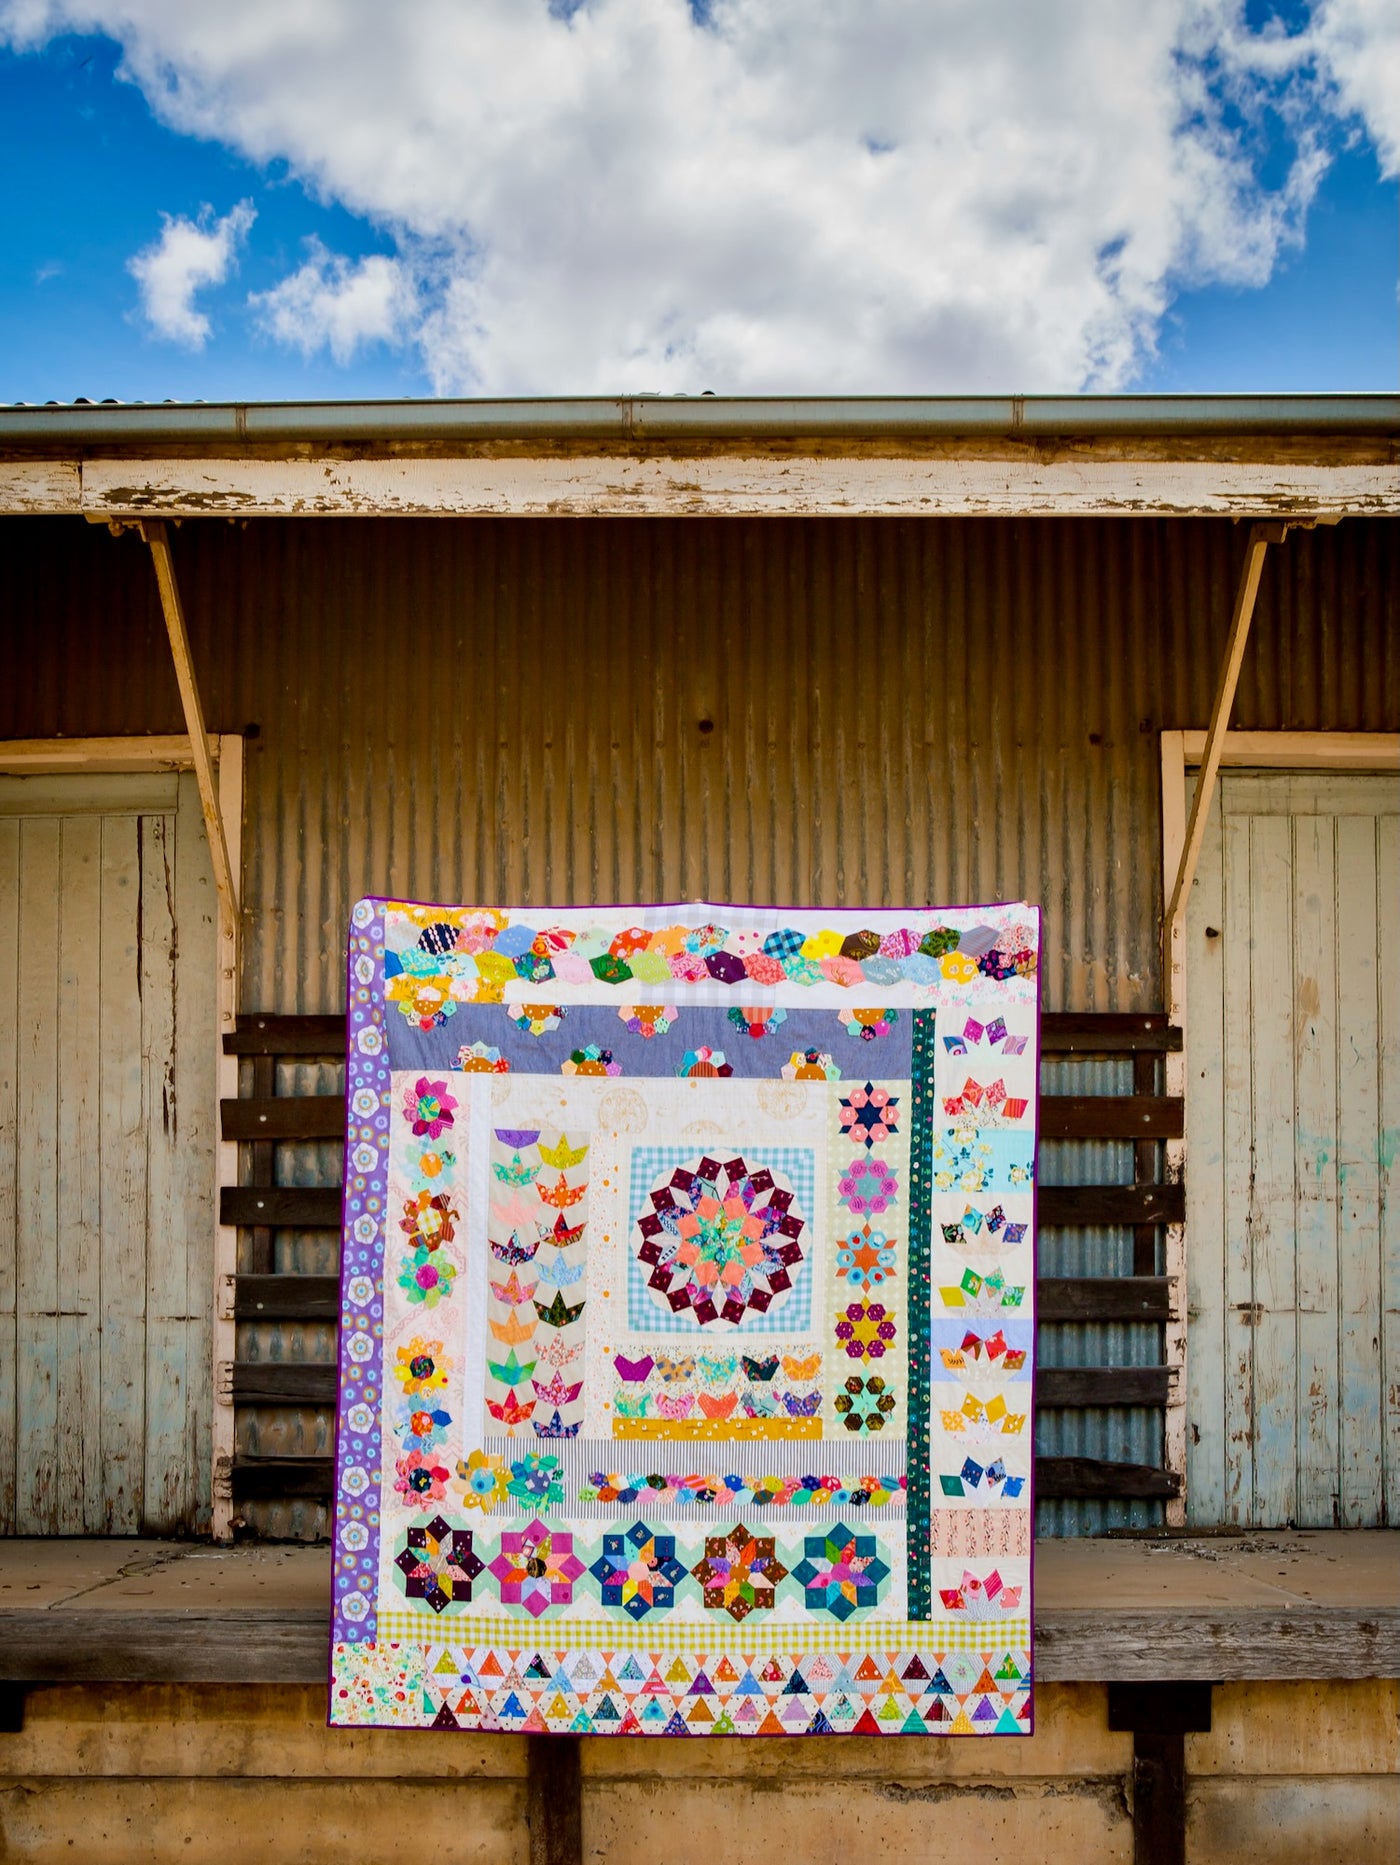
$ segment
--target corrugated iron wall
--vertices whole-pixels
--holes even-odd
[[[975,900],[1024,895],[1046,907],[1048,1007],[1137,1008],[1158,1002],[1159,729],[1205,724],[1245,539],[1226,521],[757,520],[337,521],[184,524],[173,544],[211,729],[260,728],[247,757],[244,1002],[283,1010],[339,1008],[345,912],[361,891],[519,902],[707,898],[803,903]],[[70,520],[13,521],[0,528],[0,554],[20,675],[0,687],[0,736],[178,731],[180,714],[145,547]],[[1394,729],[1400,719],[1400,525],[1357,521],[1290,539],[1269,558],[1234,723],[1245,728]]]
[[[1205,725],[1244,548],[1243,531],[1224,521],[761,520],[337,521],[184,524],[173,543],[211,730],[250,728],[244,837],[245,1006],[286,1011],[340,1009],[345,915],[359,893],[523,902],[708,898],[800,904],[971,901],[1024,896],[1045,906],[1047,1008],[1132,1009],[1158,1006],[1159,730]],[[182,720],[145,547],[67,519],[0,525],[8,680],[0,684],[0,737],[178,732]],[[1291,538],[1270,554],[1233,723],[1244,729],[1378,730],[1400,728],[1400,524],[1361,521]],[[1156,1461],[1161,1414],[1148,1410],[1042,1415],[1041,1450]],[[1156,1330],[1096,1327],[1045,1330],[1044,1364],[1151,1362]],[[1049,1273],[1107,1273],[1131,1264],[1126,1236],[1047,1233],[1041,1259]],[[260,1450],[320,1450],[325,1415],[272,1408],[242,1415]],[[1147,1505],[1044,1504],[1044,1532],[1082,1532],[1157,1519]],[[1046,1182],[1112,1180],[1121,1164],[1111,1144],[1047,1148]],[[245,1328],[240,1353],[273,1358],[330,1354],[327,1331]],[[318,1532],[319,1508],[278,1503],[257,1512],[268,1532]],[[324,1240],[287,1236],[279,1268],[323,1268]],[[306,1183],[336,1172],[327,1149],[306,1148],[291,1168]]]

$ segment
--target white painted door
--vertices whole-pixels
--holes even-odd
[[[32,1535],[164,1533],[207,1526],[209,1510],[215,1091],[215,897],[194,779],[175,775],[0,778],[0,1532]]]
[[[1196,1524],[1339,1526],[1400,1525],[1400,1232],[1395,1205],[1395,1159],[1400,1122],[1400,784],[1381,776],[1241,772],[1221,777],[1187,921],[1188,1515]]]

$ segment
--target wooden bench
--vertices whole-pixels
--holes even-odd
[[[1184,1186],[1166,1178],[1163,1144],[1183,1136],[1183,1102],[1160,1091],[1163,1057],[1181,1049],[1181,1035],[1161,1014],[1057,1013],[1042,1021],[1042,1063],[1109,1057],[1129,1058],[1134,1080],[1131,1094],[1041,1094],[1040,1141],[1111,1140],[1133,1144],[1132,1180],[1120,1184],[1042,1185],[1037,1199],[1039,1228],[1132,1227],[1133,1274],[1106,1276],[1041,1276],[1037,1283],[1037,1323],[1169,1324],[1180,1296],[1158,1266],[1163,1228],[1184,1222]],[[334,1276],[274,1273],[274,1234],[280,1227],[339,1231],[341,1189],[278,1185],[277,1148],[293,1143],[340,1140],[345,1128],[341,1094],[277,1094],[277,1062],[342,1059],[343,1017],[248,1014],[224,1040],[226,1052],[248,1060],[246,1094],[221,1104],[223,1136],[247,1146],[245,1183],[221,1193],[221,1220],[247,1233],[240,1254],[248,1269],[234,1278],[233,1311],[237,1322],[335,1322],[338,1314],[338,1282]],[[1168,1406],[1176,1375],[1159,1355],[1157,1365],[1037,1366],[1036,1410]],[[1165,1501],[1180,1493],[1181,1474],[1157,1464],[1115,1462],[1073,1455],[1036,1457],[1036,1498]],[[334,1408],[337,1374],[335,1363],[236,1360],[226,1373],[234,1407]],[[332,1458],[235,1455],[232,1477],[235,1502],[297,1498],[330,1501],[334,1483]]]

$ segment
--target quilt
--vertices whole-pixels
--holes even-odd
[[[708,904],[557,909],[448,906],[365,898],[354,907],[348,946],[347,1114],[330,1680],[331,1724],[632,1735],[1017,1735],[1031,1732],[1032,1446],[1039,912],[1024,904],[908,910],[782,910]]]

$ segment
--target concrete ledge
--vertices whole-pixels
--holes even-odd
[[[1357,1679],[1400,1676],[1400,1532],[1300,1531],[1283,1533],[1041,1543],[1036,1550],[1036,1672],[1041,1681]],[[0,1678],[28,1682],[321,1682],[327,1670],[328,1554],[324,1547],[212,1546],[161,1542],[16,1540],[0,1543]]]

